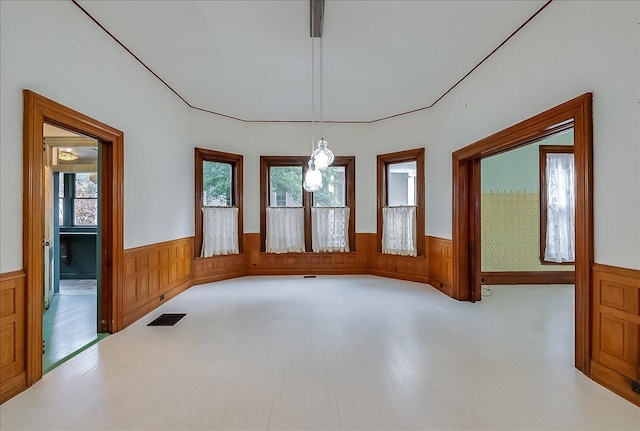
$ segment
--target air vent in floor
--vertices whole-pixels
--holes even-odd
[[[185,316],[186,316],[186,313],[164,313],[152,321],[146,326],[173,326]]]

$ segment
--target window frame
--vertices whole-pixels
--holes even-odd
[[[391,164],[416,161],[416,239],[417,257],[425,257],[425,251],[425,155],[425,148],[417,148],[413,149],[377,155],[377,252],[382,254],[382,239],[383,221],[382,217],[383,209],[386,205],[388,200],[388,166]]]
[[[282,167],[291,166],[302,167],[302,177],[303,181],[308,168],[309,156],[260,156],[260,248],[261,252],[266,252],[266,209],[269,205],[270,183],[269,171],[271,167]],[[345,166],[345,180],[346,184],[345,197],[345,206],[349,208],[349,226],[348,230],[349,244],[349,253],[356,251],[355,232],[355,156],[336,156],[331,166]],[[305,252],[312,252],[312,237],[311,212],[313,192],[307,192],[302,187],[302,207],[304,211],[304,222]],[[320,252],[324,253],[341,253],[339,252]]]
[[[574,149],[573,145],[539,145],[539,175],[540,205],[539,209],[540,213],[540,251],[539,258],[541,265],[567,265],[571,266],[575,265],[575,261],[571,262],[554,262],[546,261],[544,257],[546,252],[547,217],[547,196],[546,164],[547,154],[574,154]],[[575,163],[575,154],[574,156],[574,165]]]
[[[55,199],[54,206],[55,216],[58,222],[57,226],[60,232],[64,233],[73,232],[96,232],[100,221],[96,219],[96,224],[87,225],[79,224],[75,224],[75,214],[76,216],[75,201],[78,199],[91,199],[96,200],[98,207],[98,219],[99,217],[99,207],[100,203],[98,190],[98,196],[94,198],[76,197],[76,173],[91,173],[93,172],[54,172],[54,187]],[[62,198],[59,195],[59,179],[61,176],[64,187]],[[60,207],[63,211],[63,217],[60,221],[59,214]],[[59,204],[62,199],[62,205]]]
[[[194,190],[195,194],[194,205],[195,220],[194,259],[211,259],[200,257],[203,239],[203,216],[202,212],[203,196],[203,165],[204,161],[230,164],[232,168],[231,188],[232,202],[231,207],[238,207],[238,250],[241,255],[243,252],[243,239],[244,235],[243,228],[243,155],[196,147],[194,148],[194,167],[195,177]]]

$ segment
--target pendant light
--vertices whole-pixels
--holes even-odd
[[[311,39],[312,44],[311,79],[311,126],[312,130],[311,153],[311,157],[308,163],[308,168],[305,174],[305,177],[303,185],[304,190],[308,192],[314,192],[320,190],[322,187],[322,174],[316,164],[314,147],[315,137],[315,54],[314,45],[315,45],[313,33]],[[312,18],[312,24],[314,21],[313,6],[311,10]]]

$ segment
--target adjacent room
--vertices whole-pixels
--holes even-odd
[[[0,193],[0,425],[2,429],[405,429],[524,429],[637,430],[640,423],[640,133],[637,96],[640,92],[640,1],[359,1],[305,0],[141,2],[62,0],[0,3]]]

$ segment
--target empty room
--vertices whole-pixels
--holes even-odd
[[[5,430],[241,429],[464,430],[638,430],[640,415],[640,1],[452,1],[330,0],[164,1],[0,1],[0,429]]]

